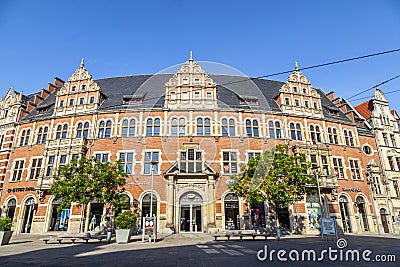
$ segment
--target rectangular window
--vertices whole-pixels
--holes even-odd
[[[188,92],[182,92],[182,98],[183,100],[187,100],[188,98]]]
[[[293,87],[293,92],[297,92],[297,87]]]
[[[345,178],[344,174],[344,170],[343,163],[341,158],[333,158],[333,163],[335,175],[336,175],[338,179],[343,179]]]
[[[64,107],[64,100],[61,100],[59,104],[60,109],[62,107]]]
[[[298,99],[295,99],[295,106],[299,107],[300,106],[299,101]]]
[[[81,88],[81,90],[86,90],[86,85],[82,85]]]
[[[388,160],[390,168],[390,170],[391,170],[395,171],[394,158],[395,157],[389,156],[388,155]]]
[[[393,180],[393,186],[396,196],[396,197],[400,197],[400,193],[398,181],[397,180]]]
[[[309,106],[309,102],[306,100],[304,103],[305,107],[308,108]]]
[[[212,93],[211,92],[207,92],[206,94],[206,98],[207,100],[211,100],[212,98]]]
[[[194,95],[194,99],[200,99],[200,92],[195,92]]]
[[[192,148],[190,148],[186,151],[184,151],[180,152],[180,172],[183,173],[201,173],[202,171],[203,164],[202,157],[202,153],[201,151],[197,151]]]
[[[175,100],[176,98],[176,92],[171,92],[170,94],[170,98],[171,100]]]
[[[71,89],[72,92],[75,92],[76,90],[76,86],[72,86]]]
[[[260,152],[248,152],[248,160],[250,160],[250,159],[255,157],[260,156]]]
[[[380,183],[379,178],[378,176],[374,176],[373,178],[375,193],[378,194],[382,194]]]
[[[382,135],[384,143],[385,146],[389,146],[387,134],[386,133],[382,133]]]
[[[327,158],[327,156],[321,156],[321,163],[322,171],[322,175],[326,175],[325,176],[329,175],[329,166]]]
[[[390,138],[392,143],[392,147],[397,147],[396,139],[394,134],[390,134]]]
[[[64,166],[66,163],[67,159],[67,155],[60,155],[59,167],[60,166]]]
[[[290,98],[285,98],[285,104],[288,105],[290,104],[289,99]]]
[[[69,102],[69,106],[73,106],[74,104],[74,99],[70,99]]]
[[[310,155],[310,160],[312,164],[312,168],[316,168],[318,166],[317,161],[317,156],[315,155]]]
[[[92,96],[90,98],[90,104],[94,104],[95,100],[95,98],[96,97]]]
[[[153,164],[154,168],[154,174],[158,174],[159,160],[159,152],[149,151],[150,152],[145,152],[144,165],[144,174],[151,174],[152,166]]]
[[[25,161],[23,160],[16,160],[14,163],[14,168],[13,172],[12,181],[20,181],[22,177],[24,165]]]
[[[109,154],[107,153],[98,153],[100,154],[95,154],[95,161],[98,162],[108,162],[109,156]]]
[[[361,174],[359,166],[360,166],[358,160],[349,160],[351,173],[351,176],[353,180],[360,180],[361,178]]]
[[[84,98],[80,98],[79,103],[79,105],[84,105]]]
[[[46,172],[46,176],[51,176],[53,172],[54,164],[55,160],[55,156],[53,155],[54,156],[49,156],[47,168]]]
[[[237,153],[235,152],[223,152],[223,170],[224,174],[228,174],[237,173],[237,164],[238,166],[237,159]]]
[[[30,171],[30,175],[29,179],[31,180],[35,180],[39,177],[42,164],[42,158],[35,158],[37,159],[33,159],[32,162]]]
[[[123,152],[125,153],[120,153],[120,158],[119,156],[121,163],[122,167],[126,174],[131,175],[133,174],[134,159],[134,155],[133,152]]]

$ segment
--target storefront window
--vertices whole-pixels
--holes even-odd
[[[266,227],[265,214],[265,206],[263,202],[259,203],[256,203],[252,205],[251,206],[251,221],[253,228],[264,228]]]
[[[310,229],[319,229],[320,227],[320,220],[322,216],[321,207],[318,200],[318,195],[311,195],[306,197],[306,205],[307,213],[309,224],[308,224]]]
[[[224,204],[225,206],[225,229],[230,230],[235,230],[240,229],[239,205],[239,201],[238,197],[231,193],[230,193],[225,196]]]

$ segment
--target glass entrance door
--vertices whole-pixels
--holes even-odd
[[[31,198],[30,199],[26,201],[25,208],[24,216],[23,225],[21,232],[22,233],[30,233],[33,218],[34,212],[35,199]]]
[[[348,201],[346,197],[342,196],[339,199],[339,204],[342,221],[344,234],[345,233],[350,233],[352,232],[350,219],[348,207]]]
[[[179,227],[179,232],[190,232],[188,233],[202,232],[203,225],[202,218],[202,198],[198,193],[190,192],[183,195],[180,199],[180,210],[179,220],[180,218]]]

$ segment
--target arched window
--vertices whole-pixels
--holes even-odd
[[[185,118],[181,117],[182,118],[172,118],[171,123],[171,135],[176,136],[178,135],[181,136],[185,135]]]
[[[26,129],[28,130],[23,130],[21,134],[20,141],[20,146],[23,146],[28,145],[30,136],[30,129]]]
[[[143,197],[141,202],[142,206],[142,217],[150,216],[150,207],[152,203],[152,212],[153,214],[157,214],[157,196],[154,194],[152,194],[152,198],[150,193],[148,193],[144,196]]]
[[[110,120],[105,121],[100,121],[99,125],[98,138],[109,138],[111,137],[111,133],[112,121]]]
[[[43,128],[41,127],[39,127],[37,137],[37,142],[35,143],[40,144],[42,141],[43,132],[42,134],[43,131]]]
[[[276,121],[277,122],[271,121],[268,122],[268,126],[269,138],[273,139],[280,138],[281,138],[281,127],[280,122]]]
[[[161,122],[159,118],[155,118],[154,121],[152,118],[148,118],[150,119],[147,119],[147,128],[146,135],[149,136],[160,136],[160,126]]]
[[[321,143],[321,136],[320,127],[318,125],[314,126],[315,125],[310,125],[310,135],[312,142],[317,143],[315,142]]]
[[[56,139],[61,139],[62,127],[62,125],[58,125],[56,131]]]
[[[6,217],[9,218],[13,219],[14,217],[15,212],[16,208],[16,199],[12,198],[14,199],[10,199],[7,204]]]
[[[369,231],[369,227],[367,217],[366,206],[364,198],[362,196],[358,196],[356,199],[356,205],[358,210],[360,223],[362,231]]]
[[[228,120],[228,119],[225,118],[221,120],[222,128],[222,136],[235,136],[235,120],[232,118]]]
[[[206,118],[208,117],[204,118],[198,118],[197,121],[197,135],[202,136],[210,136],[211,134],[211,122],[210,118]]]
[[[345,145],[346,144],[348,146],[354,146],[354,141],[352,131],[348,130],[344,130]]]
[[[131,118],[133,119],[127,120],[129,119],[124,119],[122,122],[122,137],[131,137],[135,136],[135,129],[136,123],[135,119]]]
[[[63,139],[67,138],[68,128],[68,124],[64,124],[62,129],[62,133],[61,135],[62,139]]]
[[[328,127],[328,135],[329,143],[334,144],[338,144],[338,136],[336,128],[332,127]]]
[[[80,122],[79,124],[78,122],[76,136],[78,138],[82,137],[83,125],[84,124]]]
[[[302,140],[301,127],[300,123],[291,123],[289,124],[290,132],[291,139],[296,140]]]
[[[246,127],[246,132],[248,137],[259,137],[259,127],[258,120],[256,119],[246,119],[245,123]]]
[[[45,143],[47,139],[48,133],[48,128],[46,125],[43,130],[42,143]]]

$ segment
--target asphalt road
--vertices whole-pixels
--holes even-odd
[[[124,266],[238,266],[242,267],[253,266],[353,266],[400,266],[400,238],[347,235],[343,237],[348,245],[343,247],[344,241],[338,246],[336,240],[323,241],[318,237],[312,237],[286,236],[279,241],[274,238],[266,240],[254,240],[247,238],[242,242],[235,240],[228,241],[224,240],[214,242],[212,237],[206,234],[175,234],[167,237],[163,240],[152,244],[134,241],[127,244],[103,243],[92,241],[87,244],[79,241],[75,244],[65,241],[61,244],[54,242],[47,244],[40,240],[43,236],[35,235],[14,235],[10,244],[5,246],[0,246],[0,266]],[[393,262],[377,262],[381,259]]]

